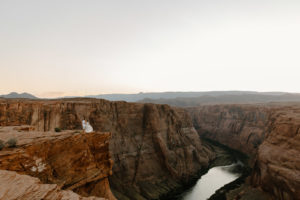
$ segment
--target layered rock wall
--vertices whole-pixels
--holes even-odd
[[[250,105],[224,105],[204,106],[186,109],[191,115],[194,124],[200,135],[219,142],[230,147],[243,152],[253,157],[253,172],[250,178],[251,184],[264,190],[273,195],[273,199],[285,200],[300,199],[300,129],[300,104],[292,103],[288,104]]]
[[[232,148],[243,152],[249,155],[254,155],[258,146],[263,142],[268,133],[269,114],[270,110],[264,106],[248,105],[214,105],[210,106],[203,106],[192,108],[187,109],[191,116],[193,120],[194,125],[199,134],[204,137],[217,141],[227,146]]]
[[[85,187],[94,182],[103,182],[108,181],[108,177],[112,174],[112,161],[109,152],[109,145],[110,133],[97,133],[85,134],[69,131],[58,133],[50,132],[46,133],[40,132],[15,132],[12,130],[7,130],[8,126],[0,129],[0,139],[5,140],[5,137],[14,137],[17,141],[17,148],[6,148],[0,151],[0,169],[14,171],[20,174],[26,174],[38,178],[44,183],[50,183],[55,184],[62,189],[73,190],[84,196],[90,196],[90,194],[81,193],[79,189]],[[110,188],[103,184],[99,184],[91,192],[98,191],[94,196],[105,197],[112,200],[115,199],[111,193]]]
[[[251,177],[251,181],[256,186],[262,187],[266,191],[270,193],[279,200],[289,200],[300,199],[300,106],[287,106],[283,107],[273,108],[268,129],[268,136],[260,146],[258,150],[254,171]]]
[[[103,100],[87,99],[70,99],[66,100],[38,101],[23,101],[13,100],[0,102],[0,125],[13,125],[26,124],[34,126],[39,131],[45,131],[52,130],[56,127],[63,129],[81,129],[81,120],[84,118],[88,119],[96,131],[108,131],[112,133],[112,137],[110,141],[110,151],[114,159],[113,174],[109,180],[115,193],[119,199],[158,199],[163,195],[184,185],[185,183],[198,176],[198,172],[208,166],[209,160],[214,159],[214,153],[202,144],[189,116],[183,109],[172,108],[166,105],[140,104],[136,103],[116,102],[111,102]],[[87,187],[75,189],[84,194],[96,194],[90,190],[97,186],[98,182],[93,182]]]

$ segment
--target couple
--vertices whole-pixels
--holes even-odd
[[[86,122],[84,118],[82,121],[82,127],[85,132],[85,133],[89,133],[93,132],[93,128],[87,120]]]

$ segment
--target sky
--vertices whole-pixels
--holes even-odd
[[[148,0],[25,0],[0,0],[0,94],[6,94],[10,92],[28,92],[40,97],[51,97],[114,93],[124,93],[180,91],[242,90],[300,92],[300,0]]]

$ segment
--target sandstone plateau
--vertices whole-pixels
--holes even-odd
[[[79,166],[85,159],[77,160],[72,163],[73,159],[63,162],[63,157],[56,157],[57,168],[47,167],[40,174],[31,170],[33,165],[44,165],[45,160],[52,161],[52,152],[48,149],[49,141],[42,145],[30,145],[19,153],[20,150],[14,149],[0,158],[2,169],[15,171],[37,177],[44,183],[56,183],[64,189],[70,189],[82,195],[87,196],[91,195],[109,198],[110,195],[103,195],[103,191],[98,195],[99,188],[107,188],[108,194],[110,194],[109,183],[117,199],[158,199],[172,191],[182,187],[191,180],[198,177],[200,171],[207,168],[210,160],[214,158],[214,153],[202,143],[187,112],[182,109],[171,107],[167,105],[160,105],[117,102],[110,102],[105,100],[87,99],[68,99],[64,100],[0,100],[0,126],[7,126],[30,125],[36,129],[34,130],[50,137],[49,133],[58,127],[64,130],[75,130],[81,128],[81,119],[87,118],[96,131],[107,132],[111,133],[109,144],[110,153],[114,162],[111,176],[109,177],[110,183],[105,178],[110,174],[109,167],[113,164],[109,160],[99,163],[101,170],[99,172],[93,161],[87,172],[83,173],[79,169],[78,173],[68,162]],[[59,144],[66,149],[61,151],[73,151],[68,157],[76,156],[81,157],[85,156],[84,149],[77,149],[76,141],[85,141],[85,137],[90,137],[84,145],[93,144],[101,135],[94,134],[87,136],[80,134],[71,133],[72,137]],[[87,147],[97,159],[103,160],[104,156],[98,156],[97,149]],[[22,165],[27,158],[29,166]],[[4,161],[15,159],[14,164]],[[75,143],[69,142],[71,138]],[[101,177],[104,173],[106,177]],[[61,138],[56,141],[64,140]]]
[[[268,104],[246,105],[217,105],[196,107],[187,109],[191,116],[194,124],[200,135],[214,140],[245,153],[251,157],[251,164],[254,170],[248,180],[252,186],[259,188],[273,196],[272,199],[287,200],[300,199],[300,108],[300,104],[294,103],[288,103],[284,104]],[[243,195],[239,194],[239,199]]]

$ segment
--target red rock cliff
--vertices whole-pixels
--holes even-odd
[[[248,154],[255,154],[257,148],[262,142],[266,136],[268,127],[267,126],[269,119],[269,109],[263,106],[249,105],[213,105],[211,106],[204,106],[192,108],[187,109],[192,116],[194,125],[198,132],[201,136],[215,140],[225,145]]]
[[[300,199],[300,105],[288,106],[273,107],[268,128],[268,136],[259,147],[253,173],[251,178],[252,182],[255,186],[259,186],[270,193],[279,200],[287,200]]]
[[[42,200],[40,199],[47,200],[60,200],[64,199],[69,200],[107,200],[103,198],[93,197],[82,197],[75,193],[71,191],[65,190],[61,190],[60,187],[54,184],[42,184],[40,180],[36,178],[30,176],[17,174],[16,172],[7,171],[3,170],[0,170],[0,199],[7,200]]]
[[[203,106],[195,108],[187,108],[193,119],[194,124],[200,135],[217,141],[230,147],[246,153],[254,158],[253,172],[251,176],[251,182],[255,187],[259,187],[271,194],[274,199],[285,200],[300,199],[300,129],[300,104],[271,104],[267,105],[225,105]]]
[[[72,131],[64,131],[59,133],[51,132],[20,132],[17,128],[7,127],[0,127],[0,139],[4,141],[12,137],[17,139],[17,147],[13,148],[6,148],[0,151],[0,169],[14,171],[20,174],[26,174],[34,177],[38,177],[43,183],[53,183],[58,185],[61,189],[73,190],[84,196],[89,196],[93,195],[110,199],[115,199],[111,193],[108,182],[108,178],[112,173],[112,160],[110,159],[109,146],[110,133],[98,133],[84,134]],[[99,184],[91,190],[89,194],[83,193],[84,189],[95,182]]]
[[[121,102],[111,102],[103,100],[87,99],[70,99],[68,100],[38,101],[19,101],[15,100],[7,101],[2,101],[0,105],[0,125],[10,125],[27,124],[35,126],[37,130],[43,131],[52,130],[56,127],[64,129],[80,129],[83,117],[88,119],[96,131],[108,131],[112,133],[112,137],[110,141],[110,150],[114,160],[113,173],[110,182],[118,199],[156,199],[172,190],[180,187],[187,181],[195,177],[200,170],[207,167],[209,160],[213,158],[214,154],[202,144],[189,116],[184,110],[172,108],[166,105],[140,104]],[[83,193],[90,194],[93,187],[97,187],[97,181],[87,187],[77,190]]]

